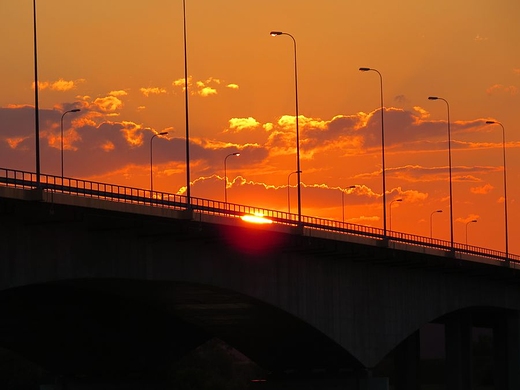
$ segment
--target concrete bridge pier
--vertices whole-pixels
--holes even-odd
[[[507,390],[520,389],[520,312],[509,312],[495,321],[493,328],[494,356],[494,377],[495,389],[500,390]]]
[[[395,351],[394,356],[396,375],[396,381],[395,388],[405,390],[417,390],[420,386],[419,382],[420,348],[420,335],[419,331],[416,331],[400,344]]]
[[[445,320],[446,381],[446,390],[472,390],[472,329],[471,314],[468,312],[459,312],[451,315]]]

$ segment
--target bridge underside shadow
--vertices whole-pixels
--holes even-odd
[[[0,336],[0,345],[39,365],[53,374],[101,378],[157,378],[166,375],[172,364],[193,349],[214,337],[219,338],[245,355],[263,368],[277,375],[293,373],[357,371],[362,365],[347,352],[315,329],[283,311],[235,293],[206,286],[184,283],[117,280],[77,280],[36,285],[11,289],[0,293],[0,307],[3,314]]]

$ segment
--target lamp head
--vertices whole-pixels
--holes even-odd
[[[359,71],[367,72],[365,71],[370,71],[371,69],[372,68],[365,67],[361,67],[360,66]]]
[[[489,120],[484,123],[489,124],[493,124],[497,123],[497,122]]]
[[[440,209],[435,211],[438,213],[440,213],[444,212]]]
[[[436,96],[429,96],[428,99],[431,100],[437,100],[440,99]]]
[[[270,34],[272,36],[278,36],[283,34],[283,32],[279,31],[271,31]]]
[[[238,157],[239,155],[240,157],[240,153],[238,152],[234,152],[236,153],[231,154]]]
[[[70,112],[78,112],[81,110],[79,109],[74,109],[70,110]]]
[[[168,131],[166,131],[158,133],[158,135],[167,135],[168,133]]]

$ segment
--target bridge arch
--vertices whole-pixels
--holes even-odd
[[[188,352],[214,337],[221,339],[250,358],[263,368],[275,373],[322,370],[359,369],[363,366],[346,351],[319,331],[284,311],[240,294],[211,286],[179,282],[110,279],[82,279],[45,283],[14,288],[0,292],[0,306],[3,312],[3,331],[0,337],[0,345],[17,353],[50,371],[62,374],[110,376],[123,372],[159,373]]]

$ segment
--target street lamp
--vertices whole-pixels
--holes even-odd
[[[506,261],[508,261],[508,226],[507,195],[506,182],[507,184],[506,175],[506,153],[505,132],[505,128],[501,122],[493,121],[486,121],[486,124],[499,124],[502,128],[502,136],[503,158],[503,176],[504,198],[504,209],[505,231],[505,243]]]
[[[468,226],[470,223],[474,223],[479,222],[475,219],[471,220],[466,223],[466,245],[468,245]]]
[[[38,95],[39,89],[38,76],[37,53],[37,45],[36,6],[36,0],[33,0],[33,19],[34,53],[34,76],[35,108],[35,144],[36,166],[36,176],[37,188],[40,189],[40,178],[41,174],[40,163],[40,143],[39,136],[40,138],[39,119],[39,99]]]
[[[387,232],[386,221],[386,189],[385,166],[385,150],[384,127],[384,111],[383,88],[383,80],[382,75],[377,69],[365,67],[362,67],[358,69],[363,72],[372,71],[376,72],[379,76],[380,80],[380,99],[381,121],[381,144],[382,166],[382,182],[383,204],[383,224],[384,236],[386,237]]]
[[[294,68],[295,90],[295,108],[296,136],[296,142],[297,164],[297,187],[298,221],[301,225],[302,214],[301,216],[301,178],[300,157],[299,132],[299,119],[298,96],[298,88],[297,65],[297,52],[296,41],[294,37],[290,34],[285,32],[277,31],[271,31],[269,35],[274,36],[286,35],[291,38],[293,42],[294,52]]]
[[[451,138],[450,119],[450,115],[449,104],[447,100],[441,97],[433,96],[429,96],[428,99],[431,100],[441,100],[445,102],[447,107],[447,119],[448,141],[449,168],[449,204],[450,204],[449,208],[450,228],[450,235],[451,251],[454,252],[453,219],[453,205],[452,182],[452,168],[451,145]]]
[[[227,155],[224,160],[224,170],[225,188],[225,202],[227,205],[227,182],[228,184],[227,175],[227,158],[231,156],[236,156],[236,157],[240,156],[240,154],[239,152],[235,152]]]
[[[341,189],[340,188],[341,192],[342,208],[342,221],[344,224],[345,220],[345,207],[344,196],[345,190]],[[356,185],[352,185],[348,187],[347,186],[346,190],[351,189],[355,189],[356,187]]]
[[[288,214],[290,214],[290,178],[292,174],[298,173],[298,171],[292,171],[288,176],[287,183],[287,187],[288,205]]]
[[[73,109],[64,112],[61,117],[60,123],[61,133],[61,174],[62,184],[63,186],[64,170],[64,159],[63,134],[63,122],[64,116],[68,113],[73,113],[78,112],[81,110],[79,109]]]
[[[150,191],[152,197],[153,195],[153,164],[152,160],[153,156],[153,141],[155,137],[165,135],[169,132],[165,131],[163,132],[157,133],[153,135],[152,136],[150,140]]]
[[[185,0],[182,1],[183,9],[183,31],[184,53],[184,79],[185,101],[185,132],[186,176],[186,193],[187,209],[190,210],[191,208],[191,199],[190,164],[190,156],[189,133],[189,119],[188,96],[189,96],[188,89],[188,76],[187,53],[187,38],[186,7]]]
[[[444,212],[440,209],[438,210],[433,211],[430,215],[430,238],[432,238],[432,230],[433,232],[432,218],[435,213],[440,213]]]
[[[391,201],[389,207],[389,222],[390,220],[389,228],[390,232],[392,229],[392,204],[395,202],[402,202],[403,200],[404,199],[399,198]]]

